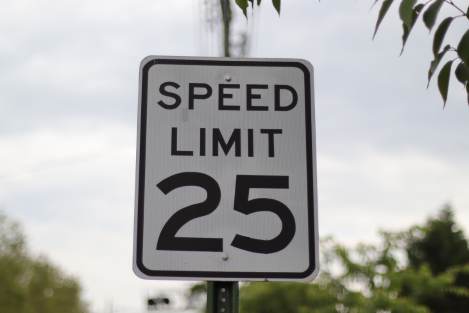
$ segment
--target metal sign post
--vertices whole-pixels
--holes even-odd
[[[239,287],[237,281],[208,281],[207,284],[207,313],[239,313],[239,308],[238,306],[239,302]]]

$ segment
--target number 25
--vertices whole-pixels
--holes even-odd
[[[165,195],[177,188],[191,186],[197,186],[206,190],[207,194],[205,201],[182,208],[170,217],[164,226],[158,239],[156,249],[159,250],[223,252],[223,238],[217,238],[176,237],[176,234],[182,226],[193,219],[208,215],[216,210],[221,198],[220,188],[216,180],[206,174],[195,172],[183,172],[170,176],[156,185]],[[289,176],[248,175],[237,175],[234,202],[234,210],[247,215],[257,212],[272,212],[280,218],[282,225],[280,233],[272,239],[266,240],[253,238],[237,234],[231,243],[234,247],[251,252],[268,254],[283,250],[293,239],[296,228],[294,216],[286,205],[277,200],[266,198],[249,199],[249,190],[254,188],[289,189]]]

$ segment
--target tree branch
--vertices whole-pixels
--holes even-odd
[[[449,4],[459,11],[464,15],[465,15],[465,12],[459,7],[455,4],[454,3],[452,0],[445,0],[445,2]]]

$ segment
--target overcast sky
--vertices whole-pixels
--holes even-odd
[[[0,5],[0,209],[22,224],[32,251],[45,255],[66,272],[78,276],[84,286],[84,294],[95,312],[108,312],[112,303],[117,312],[132,313],[141,312],[145,295],[164,290],[178,290],[182,285],[178,282],[145,282],[135,277],[131,269],[137,114],[138,69],[140,60],[147,55],[217,55],[215,36],[206,35],[200,8],[202,1],[190,0],[169,1],[155,0],[5,0]],[[394,7],[374,42],[371,37],[377,11],[370,9],[371,0],[341,0],[327,1],[283,0],[281,19],[276,14],[268,0],[249,22],[252,39],[251,57],[291,57],[308,59],[315,67],[319,205],[319,230],[321,236],[332,235],[344,243],[375,240],[378,229],[398,230],[424,220],[448,202],[454,206],[459,223],[469,232],[469,111],[462,88],[454,80],[445,111],[434,82],[426,91],[426,71],[431,58],[431,37],[419,22],[411,36],[404,55],[399,58],[401,30]],[[448,39],[457,39],[468,25],[454,23]]]

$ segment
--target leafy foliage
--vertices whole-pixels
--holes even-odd
[[[235,2],[240,8],[243,12],[243,13],[247,18],[247,10],[250,2],[252,7],[254,8],[255,1],[258,6],[260,5],[262,0],[235,0]],[[280,14],[281,4],[281,0],[272,0],[272,4],[277,12]]]
[[[441,290],[437,290],[441,287],[436,286],[431,293],[423,293],[418,294],[418,301],[430,308],[432,312],[445,313],[458,313],[466,312],[469,305],[469,249],[467,240],[463,233],[455,223],[453,213],[450,207],[446,206],[436,218],[429,219],[425,225],[418,227],[414,227],[407,233],[406,252],[409,263],[409,268],[414,271],[421,270],[425,268],[429,275],[438,279],[445,287]]]
[[[25,244],[25,239],[17,224],[10,221],[0,213],[0,312],[5,313],[83,313],[88,311],[80,298],[80,286],[76,280],[66,276],[58,269],[44,258],[34,258],[28,255]]]
[[[424,6],[424,4],[417,4],[409,9],[409,14],[410,16],[409,21],[403,21],[402,27],[403,25],[402,43],[401,54],[403,53],[405,45],[410,34],[410,33],[414,26]]]
[[[449,27],[453,21],[454,17],[447,17],[441,22],[436,31],[434,37],[432,49],[433,51],[433,55],[436,56],[438,55],[443,42],[445,36]]]
[[[441,50],[447,31],[454,20],[460,18],[465,18],[466,22],[469,20],[469,6],[464,10],[456,5],[452,0],[400,0],[399,15],[402,22],[402,42],[401,55],[405,46],[410,34],[420,15],[423,11],[423,22],[430,32],[436,23],[441,8],[445,6],[453,8],[459,14],[446,17],[440,23],[435,31],[432,48],[435,59],[431,61],[428,73],[428,83],[437,69],[442,59],[446,56],[447,52],[451,52],[456,54],[454,59],[445,63],[438,76],[438,87],[445,106],[447,100],[452,63],[458,59],[461,61],[456,69],[455,75],[458,79],[465,89],[467,96],[467,103],[469,106],[469,85],[466,73],[467,64],[469,64],[469,28],[459,42],[457,48],[450,44],[446,45],[444,49]],[[381,3],[373,34],[374,39],[384,18],[395,0],[373,0],[373,5]],[[249,1],[254,9],[254,0],[235,0],[246,16]],[[280,15],[280,10],[281,0],[272,0],[273,5]],[[257,0],[257,5],[260,5],[261,0]]]
[[[445,104],[446,104],[448,92],[449,82],[451,69],[453,61],[454,60],[451,60],[446,63],[441,70],[438,76],[438,88]]]
[[[467,30],[463,36],[461,40],[458,45],[457,50],[458,55],[465,64],[469,64],[469,30]]]
[[[281,2],[280,0],[272,0],[272,3],[277,12],[280,14]]]
[[[240,288],[240,313],[375,313],[379,312],[400,313],[466,313],[469,306],[469,252],[468,243],[463,233],[455,223],[452,210],[446,206],[437,217],[431,218],[423,225],[417,225],[405,231],[396,233],[380,232],[381,242],[375,245],[363,244],[350,248],[328,239],[322,241],[321,274],[313,284],[295,283],[247,283]],[[196,294],[204,291],[204,285],[200,284],[192,289]]]
[[[248,0],[235,0],[236,4],[240,7],[243,12],[245,16],[247,16]]]
[[[437,68],[440,62],[448,51],[450,51],[451,47],[450,45],[447,45],[442,51],[437,54],[432,62],[431,61],[430,67],[428,73],[428,84],[429,84],[431,79]]]
[[[468,65],[463,62],[460,62],[456,68],[455,73],[455,75],[458,81],[464,85],[468,94],[468,102],[469,100],[469,69]]]
[[[412,25],[414,21],[413,16],[413,10],[415,5],[417,1],[415,0],[402,0],[400,5],[399,8],[399,15],[403,23],[408,27]]]
[[[454,220],[454,216],[450,207],[446,206],[436,218],[430,218],[424,226],[412,228],[409,232],[407,242],[407,254],[410,266],[415,269],[427,264],[433,274],[440,274],[452,267],[465,264],[469,264],[469,250],[468,243],[464,235],[463,231],[459,229]]]
[[[437,0],[430,4],[430,5],[423,15],[423,20],[426,27],[431,31],[436,21],[437,16],[444,2],[444,0]]]
[[[393,0],[384,0],[380,9],[374,31],[373,38],[376,36],[378,30],[380,25],[388,11],[393,2]],[[377,1],[377,0],[375,2],[376,5]]]

